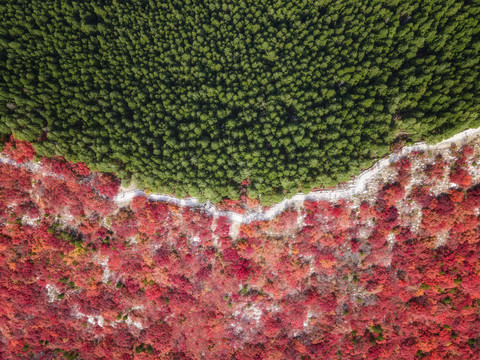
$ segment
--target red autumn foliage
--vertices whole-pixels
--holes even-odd
[[[450,181],[460,186],[461,187],[466,188],[470,186],[472,182],[472,177],[469,172],[465,169],[461,167],[455,167],[451,170],[450,175]]]
[[[425,172],[429,180],[437,180],[442,178],[442,177],[445,173],[445,169],[448,167],[446,162],[441,155],[438,155],[434,163],[432,164],[428,164],[426,167]]]
[[[384,206],[388,207],[393,205],[403,198],[405,194],[404,188],[402,186],[398,181],[393,183],[384,185],[380,191],[378,195],[378,201],[384,201]]]
[[[20,141],[16,139],[11,134],[9,141],[5,143],[5,146],[3,150],[3,153],[19,163],[24,163],[24,162],[32,160],[36,153],[34,149],[31,144],[25,141]]]
[[[43,159],[39,173],[11,164],[0,164],[0,358],[171,359],[221,358],[226,359],[369,358],[450,358],[475,359],[479,351],[480,267],[478,256],[480,249],[480,188],[476,184],[434,192],[440,171],[428,167],[432,179],[408,192],[410,161],[405,157],[393,166],[399,171],[396,180],[381,187],[376,197],[363,200],[358,208],[349,202],[306,201],[302,210],[285,212],[271,222],[255,221],[240,225],[235,237],[230,237],[231,222],[225,217],[214,218],[199,209],[175,206],[138,197],[121,209],[112,201],[118,183],[114,177],[91,174],[83,166],[58,159]],[[455,167],[465,168],[473,149],[463,148],[454,164],[442,161],[448,174]],[[22,145],[9,148],[9,157],[22,157]],[[108,180],[106,189],[94,188],[100,178]],[[414,228],[413,209],[420,215]]]
[[[112,198],[117,195],[120,185],[120,181],[112,174],[97,174],[92,182],[93,187],[101,194]]]
[[[250,272],[250,264],[248,260],[244,259],[241,259],[231,265],[233,274],[237,277],[238,280],[242,281],[246,279],[249,276]]]
[[[412,199],[418,203],[421,207],[425,208],[429,206],[433,199],[433,196],[431,195],[428,187],[422,185],[418,185],[418,186],[413,187],[411,195]]]
[[[133,213],[125,209],[122,209],[115,215],[112,224],[112,229],[115,233],[117,237],[125,239],[134,235],[137,233],[137,224],[136,219]]]
[[[78,178],[86,177],[90,174],[90,170],[85,164],[81,163],[72,163],[67,161],[63,158],[59,157],[54,157],[52,158],[43,158],[42,163],[46,170],[55,174],[59,175],[68,180],[72,180],[74,181]]]
[[[411,169],[411,162],[409,157],[403,157],[398,161],[393,164],[398,173],[397,174],[397,181],[403,186],[404,186],[410,181],[411,177],[410,171]]]
[[[295,228],[296,220],[297,222],[298,215],[297,211],[293,210],[288,210],[283,212],[278,216],[278,217],[272,220],[272,229],[274,232],[281,233],[289,230],[293,228]]]
[[[447,216],[451,214],[454,210],[454,205],[452,201],[448,195],[446,194],[441,194],[437,199],[437,203],[435,207],[435,211],[438,215],[443,216]]]

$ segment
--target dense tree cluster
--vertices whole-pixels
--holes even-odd
[[[3,152],[19,163],[0,163],[0,357],[7,359],[292,359],[384,359],[476,359],[480,350],[480,187],[477,167],[478,150],[468,146],[451,152],[452,157],[436,158],[424,153],[414,153],[392,165],[388,181],[364,201],[306,201],[300,209],[289,208],[270,222],[256,221],[239,225],[237,232],[227,217],[211,217],[198,209],[151,201],[142,195],[120,209],[111,199],[118,189],[118,183],[114,178],[90,171],[82,164],[73,164],[60,158],[42,159],[37,169],[24,162],[36,154],[28,143],[10,139]],[[412,171],[424,172],[425,181],[420,185],[412,180]],[[439,164],[443,165],[443,173],[429,174]],[[415,228],[416,213],[421,215]],[[465,174],[457,177],[460,168]]]
[[[102,171],[114,171],[125,180],[133,173],[138,184],[160,192],[175,193],[181,197],[187,194],[215,200],[238,197],[238,186],[245,179],[251,179],[251,194],[263,194],[266,201],[275,199],[274,194],[325,185],[344,180],[387,152],[389,146],[396,137],[409,135],[412,140],[436,138],[478,124],[479,94],[480,5],[478,1],[435,0],[422,2],[396,1],[276,1],[178,1],[6,1],[0,16],[0,133],[13,133],[20,138],[35,142],[35,148],[43,155],[63,155],[71,161],[82,161]]]

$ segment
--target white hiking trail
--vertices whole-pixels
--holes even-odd
[[[387,168],[392,164],[411,152],[419,151],[438,150],[449,147],[455,143],[465,143],[476,136],[480,134],[480,128],[468,129],[455,135],[452,137],[434,145],[429,145],[424,142],[415,143],[414,145],[403,147],[401,151],[390,155],[378,161],[375,165],[361,173],[360,175],[342,185],[326,190],[321,190],[313,191],[307,194],[299,193],[272,206],[266,211],[253,211],[247,214],[242,214],[231,211],[218,210],[210,201],[203,203],[196,198],[188,198],[180,199],[174,196],[165,194],[152,194],[146,195],[143,190],[135,189],[127,191],[120,191],[115,198],[115,203],[120,204],[128,203],[136,196],[145,196],[152,201],[160,201],[175,204],[181,207],[185,206],[197,208],[201,208],[210,215],[217,218],[221,216],[227,217],[231,221],[237,223],[249,223],[253,221],[267,221],[271,220],[296,203],[306,201],[317,201],[324,200],[334,202],[341,199],[349,198],[367,191],[370,182],[383,170]]]
[[[131,202],[134,197],[139,196],[144,196],[152,201],[159,201],[176,205],[180,207],[185,207],[200,208],[207,213],[215,218],[224,217],[235,223],[249,223],[253,221],[268,221],[273,219],[287,209],[298,203],[305,201],[318,201],[323,200],[332,202],[353,197],[362,193],[368,190],[369,183],[383,170],[387,168],[392,164],[411,152],[419,151],[438,150],[449,147],[455,143],[465,143],[476,136],[480,134],[480,128],[468,129],[455,135],[452,137],[434,145],[429,145],[424,142],[415,143],[414,145],[403,147],[401,151],[390,155],[380,160],[373,166],[363,172],[352,180],[330,189],[313,191],[307,194],[299,193],[272,206],[267,211],[252,211],[247,214],[242,214],[231,211],[220,210],[209,201],[202,203],[196,198],[185,198],[181,199],[171,195],[165,194],[150,194],[146,195],[145,191],[137,189],[127,190],[120,189],[119,193],[113,199],[117,205],[122,206],[126,205]],[[0,154],[0,163],[6,163],[18,167],[24,168],[32,172],[39,172],[46,176],[52,176],[58,178],[64,178],[59,175],[43,171],[40,165],[35,163],[29,162],[19,164],[5,155]]]

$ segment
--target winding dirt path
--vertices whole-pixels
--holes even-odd
[[[342,185],[326,190],[313,191],[307,194],[299,193],[274,205],[265,211],[254,211],[244,215],[231,211],[225,211],[217,209],[212,203],[208,202],[203,203],[195,198],[180,199],[170,195],[162,194],[153,194],[145,195],[144,191],[137,189],[127,190],[119,192],[115,199],[118,204],[124,204],[128,203],[136,196],[146,196],[149,200],[166,202],[182,206],[201,208],[214,217],[224,216],[228,218],[233,222],[242,223],[248,223],[252,221],[267,221],[271,220],[296,203],[302,202],[306,200],[313,201],[324,200],[334,202],[340,199],[344,199],[349,198],[367,191],[369,184],[379,173],[404,156],[412,152],[418,151],[439,150],[450,147],[453,144],[461,144],[466,143],[480,134],[480,128],[469,129],[459,133],[448,139],[434,145],[429,145],[423,142],[402,148],[402,150],[378,161],[375,165],[363,172],[354,179]]]
[[[429,145],[423,142],[402,148],[402,150],[378,161],[375,165],[365,171],[349,182],[327,190],[323,190],[313,191],[307,194],[299,193],[274,205],[267,210],[249,212],[248,214],[242,214],[231,211],[220,210],[209,201],[202,203],[196,198],[187,198],[181,199],[171,195],[163,194],[150,194],[146,195],[144,190],[135,189],[125,189],[121,188],[119,192],[113,200],[120,206],[124,206],[131,202],[134,197],[139,196],[146,196],[149,200],[165,202],[177,205],[181,207],[186,206],[196,208],[200,208],[215,218],[222,216],[226,217],[231,221],[237,223],[249,223],[252,221],[267,221],[271,220],[290,207],[305,200],[312,201],[326,200],[332,202],[353,197],[367,191],[369,185],[377,175],[404,156],[412,152],[417,151],[439,150],[450,147],[453,144],[461,144],[466,143],[480,134],[480,128],[469,129],[457,134],[452,137],[434,145]],[[4,155],[0,154],[0,163],[6,163],[18,167],[22,167],[32,172],[40,172],[46,176],[62,177],[56,174],[44,172],[39,164],[30,162],[20,164]]]

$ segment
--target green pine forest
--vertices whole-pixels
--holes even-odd
[[[195,196],[216,202],[224,198],[238,198],[240,185],[245,178],[250,180],[250,194],[267,204],[294,193],[347,180],[389,152],[394,142],[436,141],[470,127],[480,126],[480,0],[385,0],[309,0],[143,0],[75,1],[53,0],[0,0],[0,132],[33,142],[39,154],[48,156],[61,155],[72,161],[81,161],[98,170],[117,173],[127,184],[130,179],[152,191]]]

